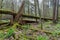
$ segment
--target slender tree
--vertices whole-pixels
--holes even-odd
[[[36,0],[38,9],[38,11],[40,18],[41,30],[43,29],[41,17],[41,14],[39,4],[39,0]]]
[[[0,0],[0,9],[2,6],[2,1],[4,0]]]
[[[3,0],[0,0],[0,10],[2,8],[2,4]],[[2,14],[0,14],[0,19],[2,16]]]
[[[53,12],[53,23],[57,23],[58,19],[58,6],[59,0],[53,0],[54,5]]]

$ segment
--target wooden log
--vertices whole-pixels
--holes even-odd
[[[18,13],[8,10],[0,9],[0,14],[7,14],[12,15],[16,15]]]
[[[0,25],[8,24],[10,22],[3,22],[5,23],[0,23]]]

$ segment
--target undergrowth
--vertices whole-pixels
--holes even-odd
[[[21,25],[17,23],[16,22],[13,26],[9,26],[11,27],[3,30],[0,30],[0,40],[8,39],[12,36],[14,39],[15,40],[50,40],[49,37],[49,35],[45,33],[46,35],[45,36],[41,35],[40,31],[39,31],[41,26],[40,23],[37,27],[33,27],[33,26],[28,24],[26,25]],[[51,23],[53,22],[49,21],[51,22],[47,22],[43,24],[43,28],[53,28],[55,30],[49,31],[53,34],[49,34],[53,36],[51,37],[55,37],[59,36],[60,32],[59,28],[60,30],[60,24],[58,24],[58,23],[52,26]],[[48,31],[47,29],[46,31]],[[19,28],[19,29],[18,30],[18,28]]]

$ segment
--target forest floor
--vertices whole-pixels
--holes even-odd
[[[17,23],[16,23],[12,26],[8,26],[8,28],[1,29],[0,32],[0,40],[10,40],[8,39],[13,40],[60,40],[60,23],[54,24],[53,25],[52,21],[50,21],[44,22],[46,21],[42,22],[42,25],[43,29],[41,29],[41,24],[30,24],[22,25],[22,26]]]

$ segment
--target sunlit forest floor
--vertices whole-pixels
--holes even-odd
[[[52,21],[45,21],[41,23],[43,24],[42,25],[43,29],[41,31],[41,24],[30,24],[20,25],[17,23],[16,23],[12,26],[7,26],[1,29],[0,30],[0,40],[10,40],[8,39],[13,40],[60,40],[60,23],[54,24],[53,25]]]

